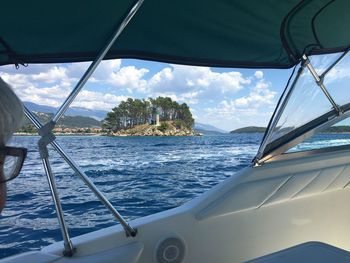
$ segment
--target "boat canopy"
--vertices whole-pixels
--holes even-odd
[[[274,68],[289,68],[299,63],[303,53],[310,54],[328,53],[344,51],[350,45],[350,36],[347,32],[350,27],[350,0],[271,0],[267,1],[255,0],[161,0],[146,0],[104,58],[134,58],[193,65],[225,67]],[[3,1],[1,5],[0,28],[0,65],[11,64],[77,62],[94,60],[101,49],[136,2],[131,0],[75,1],[62,0],[58,1],[35,0],[37,1]]]
[[[57,112],[48,123],[44,124],[28,109],[24,106],[24,113],[37,129],[40,136],[38,143],[39,150],[54,202],[63,238],[64,256],[71,256],[76,252],[69,235],[49,158],[48,144],[52,146],[120,223],[129,237],[137,236],[137,229],[129,225],[103,194],[55,140],[53,132],[54,127],[72,103],[102,59],[127,58],[134,58],[201,66],[263,68],[289,68],[301,63],[301,67],[292,85],[288,85],[274,113],[254,163],[258,164],[284,151],[289,146],[324,124],[329,124],[331,119],[339,120],[350,114],[350,105],[343,95],[347,86],[332,89],[333,94],[329,94],[323,83],[323,77],[333,75],[332,70],[350,48],[350,35],[347,31],[350,27],[350,0],[344,0],[209,0],[101,0],[48,1],[44,0],[22,1],[2,1],[0,20],[0,65],[15,64],[16,67],[30,63],[57,63],[91,61],[90,65]],[[310,93],[315,99],[320,92],[304,92],[304,83],[309,83],[312,76],[326,97],[321,100],[314,99],[322,106],[320,110],[308,111],[308,118],[304,118],[304,111],[288,103],[302,99]],[[307,57],[317,54],[339,53],[345,52],[319,76]],[[306,66],[311,74],[303,79],[303,70]],[[304,107],[308,102],[301,101]],[[332,96],[336,97],[336,103]]]

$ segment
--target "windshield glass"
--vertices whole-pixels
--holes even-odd
[[[315,80],[309,69],[305,67],[302,73],[291,88],[290,97],[284,98],[286,105],[281,113],[275,115],[276,121],[275,127],[271,127],[271,132],[266,140],[266,144],[265,153],[270,151],[286,143],[292,139],[312,129],[313,125],[303,127],[319,117],[324,118],[326,113],[331,114],[320,121],[325,123],[332,114],[333,107],[331,103]],[[326,89],[337,105],[342,106],[345,110],[349,108],[343,106],[350,102],[350,94],[347,87],[350,76],[350,55],[341,53],[327,55],[320,55],[309,57],[310,63],[314,67],[315,71],[320,77],[324,76],[323,82]]]
[[[288,153],[305,151],[322,149],[332,147],[350,145],[350,118],[341,121],[335,124],[328,128],[317,133],[311,137],[295,146],[287,151]]]
[[[330,68],[343,54],[344,53],[334,53],[332,54],[323,55],[311,56],[309,57],[310,61],[314,67],[318,75],[320,75],[324,74],[326,70]]]
[[[306,68],[294,87],[287,104],[276,126],[273,130],[268,142],[269,143],[296,129],[327,112],[331,110],[332,106],[321,90],[316,84],[314,79],[310,73]]]
[[[338,105],[342,106],[350,102],[349,82],[350,78],[350,56],[348,53],[344,58],[327,73],[324,80],[324,84],[331,95]]]

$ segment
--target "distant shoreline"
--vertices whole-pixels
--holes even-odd
[[[202,133],[198,133],[182,135],[175,134],[169,135],[140,135],[124,134],[114,135],[116,134],[97,133],[54,133],[55,136],[63,136],[61,137],[68,136],[76,136],[101,137],[103,136],[108,137],[180,137],[199,136],[203,136],[203,134]],[[39,136],[39,134],[35,133],[14,133],[14,136]]]
[[[194,134],[188,135],[143,135],[127,134],[123,134],[115,135],[117,134],[97,133],[54,133],[55,136],[63,136],[61,137],[68,136],[87,136],[91,137],[93,136],[120,137],[169,137],[173,136],[180,137],[199,136],[203,136],[205,134],[201,132],[195,132]],[[39,136],[38,133],[14,133],[14,136]],[[260,134],[264,134],[264,132],[260,132],[256,131],[258,132],[231,132],[226,134],[251,134],[255,133]],[[319,134],[350,134],[350,132],[330,132],[324,131],[326,132],[322,132]]]
[[[245,127],[230,131],[231,134],[248,133],[265,133],[266,129],[266,127],[252,126],[247,126],[249,127]],[[344,125],[342,126],[334,126],[327,128],[327,129],[320,132],[322,134],[350,134],[350,126],[346,126]]]
[[[54,133],[55,136],[105,136],[105,134],[99,133]],[[14,136],[39,136],[39,134],[37,133],[14,133]]]

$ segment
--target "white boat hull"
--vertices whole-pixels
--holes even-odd
[[[118,225],[71,239],[77,251],[72,258],[62,257],[63,244],[59,242],[45,248],[39,253],[58,257],[56,262],[159,262],[160,257],[175,257],[163,262],[199,262],[203,263],[222,262],[242,262],[310,241],[322,242],[346,250],[350,250],[350,186],[350,157],[347,151],[340,151],[275,162],[258,167],[249,167],[236,174],[204,194],[180,207],[133,221],[129,223],[138,229],[137,237],[126,237],[125,231]],[[160,244],[168,238],[172,238],[167,245],[169,250],[161,251]],[[24,262],[20,256],[9,262]],[[183,254],[183,261],[175,261],[177,255],[180,260]],[[171,243],[175,239],[179,240],[172,247]]]

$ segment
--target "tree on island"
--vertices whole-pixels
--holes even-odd
[[[125,101],[123,101],[117,106],[113,108],[111,112],[108,112],[106,117],[103,122],[103,128],[112,131],[117,131],[123,129],[128,129],[138,125],[150,123],[152,122],[155,112],[158,113],[161,121],[174,121],[179,126],[184,126],[190,129],[194,125],[194,120],[187,104],[185,103],[180,104],[168,97],[157,97],[156,99],[150,98],[148,100],[144,99],[135,99],[129,98]]]

